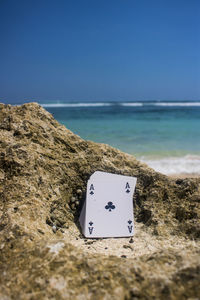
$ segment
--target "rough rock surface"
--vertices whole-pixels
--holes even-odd
[[[200,256],[199,246],[200,228],[199,224],[200,178],[190,179],[173,179],[158,173],[139,162],[132,156],[106,145],[83,140],[60,124],[46,111],[36,103],[31,103],[20,106],[0,105],[0,296],[0,300],[21,299],[71,299],[76,300],[97,299],[199,299],[200,291]],[[134,200],[134,208],[136,233],[133,239],[128,238],[112,239],[85,239],[80,232],[77,219],[84,200],[87,181],[91,174],[97,170],[132,176],[136,176],[138,180]]]

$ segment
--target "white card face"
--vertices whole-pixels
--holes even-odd
[[[93,238],[100,237],[119,237],[132,236],[134,231],[133,214],[133,201],[132,199],[136,183],[136,178],[132,177],[97,171],[88,179],[86,200],[79,220],[84,234],[87,237]]]

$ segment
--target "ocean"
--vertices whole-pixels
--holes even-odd
[[[200,102],[194,101],[168,101],[106,102],[86,103],[77,102],[67,103],[56,101],[58,102],[41,102],[40,104],[47,110],[61,123],[76,134],[84,139],[108,144],[130,154],[134,155],[137,159],[146,163],[151,167],[164,174],[178,174],[182,173],[191,174],[200,174]]]

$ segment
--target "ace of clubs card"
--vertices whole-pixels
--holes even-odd
[[[137,179],[133,177],[114,174],[97,171],[93,173],[88,181],[86,199],[79,220],[84,236],[89,238],[106,237],[124,237],[133,236],[134,231],[133,214],[133,195]]]

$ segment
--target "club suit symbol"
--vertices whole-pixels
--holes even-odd
[[[91,235],[93,231],[94,227],[92,227],[93,223],[91,220],[88,224],[89,224],[88,231],[89,229],[89,234]]]
[[[128,226],[127,226],[130,233],[131,233],[133,228],[132,223],[132,221],[130,220],[126,221],[128,222]]]
[[[115,210],[115,205],[113,205],[113,202],[108,202],[106,206],[105,205],[105,209],[106,209],[111,212],[114,208]]]
[[[92,183],[90,186],[90,195],[94,195],[94,185]]]

